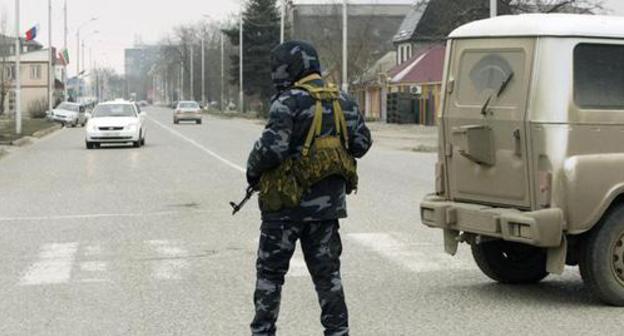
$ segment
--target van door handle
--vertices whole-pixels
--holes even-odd
[[[519,157],[522,157],[522,148],[521,133],[519,129],[515,129],[513,133],[514,143],[514,154]]]

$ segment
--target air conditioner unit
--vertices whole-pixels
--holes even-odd
[[[413,85],[415,86],[410,86],[410,93],[412,94],[421,95],[423,91],[422,88],[422,86],[418,85]]]

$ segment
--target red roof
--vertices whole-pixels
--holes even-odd
[[[444,68],[445,50],[445,45],[435,45],[423,48],[416,51],[412,58],[400,65],[390,70],[388,74],[391,78],[391,83],[396,84],[417,84],[438,83],[442,82]]]

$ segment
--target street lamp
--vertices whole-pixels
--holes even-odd
[[[81,42],[82,46],[82,70],[84,71],[86,67],[85,65],[86,61],[85,54],[85,42],[88,38],[93,36],[94,35],[99,34],[99,32],[98,30],[94,30],[94,31],[84,37]]]
[[[80,30],[86,26],[87,25],[99,19],[96,17],[94,17],[78,26],[76,30],[76,40],[77,46],[76,50],[77,58],[76,56],[77,62],[77,70],[76,77],[78,77],[80,73],[80,41],[81,43],[80,36]]]
[[[244,27],[243,22],[244,17],[243,14],[243,6],[242,4],[240,9],[239,28],[239,85],[239,111],[244,114],[244,88],[243,83],[244,77],[243,64],[244,36],[243,31]]]
[[[202,92],[202,105],[204,105],[205,107],[206,101],[206,95],[205,74],[205,37],[206,33],[205,28],[202,33],[201,40],[201,45],[202,51],[201,55],[202,59],[201,64],[202,69],[201,70]],[[208,20],[210,19],[210,15],[209,15],[204,14],[203,17]]]

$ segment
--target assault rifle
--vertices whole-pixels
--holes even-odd
[[[240,203],[230,202],[230,206],[234,209],[232,214],[233,216],[237,214],[245,205],[252,197],[253,195],[256,191],[254,187],[253,186],[249,186],[246,191],[246,194],[244,198]]]

